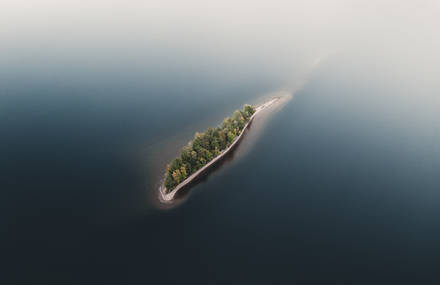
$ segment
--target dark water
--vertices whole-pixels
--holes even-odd
[[[178,284],[301,284],[343,284],[438,283],[440,279],[440,176],[439,101],[435,91],[419,94],[417,82],[390,78],[368,67],[334,59],[319,69],[287,105],[253,126],[233,157],[193,188],[185,202],[170,210],[156,209],[154,201],[157,179],[165,161],[174,156],[195,131],[216,123],[244,103],[256,101],[263,94],[281,87],[276,79],[257,74],[235,80],[219,76],[158,79],[152,80],[138,69],[122,77],[128,71],[78,77],[75,72],[35,78],[22,73],[3,82],[0,106],[1,228],[2,284]]]

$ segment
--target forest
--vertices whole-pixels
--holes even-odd
[[[214,128],[208,128],[204,133],[196,133],[193,140],[189,142],[187,146],[182,149],[180,157],[175,157],[167,167],[166,177],[164,184],[166,188],[166,192],[169,192],[188,177],[206,164],[220,154],[231,145],[236,137],[242,132],[244,127],[251,117],[256,112],[254,107],[246,104],[241,111],[236,109],[232,117],[225,118],[221,126]]]

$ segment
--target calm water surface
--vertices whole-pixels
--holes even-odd
[[[347,61],[333,60],[323,65],[283,108],[253,126],[233,156],[192,189],[183,204],[166,210],[155,207],[156,184],[166,162],[176,154],[195,132],[216,124],[243,104],[258,101],[264,94],[283,88],[277,80],[259,74],[238,80],[213,75],[208,78],[186,77],[148,80],[136,70],[78,77],[74,74],[54,74],[52,78],[30,78],[25,74],[3,81],[0,101],[1,238],[4,284],[176,284],[178,280],[188,284],[295,284],[319,284],[323,281],[340,284],[386,284],[390,282],[417,282],[438,284],[440,256],[440,166],[439,101],[435,90],[430,94],[417,92],[419,83],[389,78],[369,67],[357,66]]]

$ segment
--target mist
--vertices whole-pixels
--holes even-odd
[[[361,1],[201,0],[176,1],[166,0],[128,1],[116,0],[2,0],[0,6],[0,208],[2,256],[7,260],[1,284],[186,284],[297,284],[347,283],[354,284],[424,284],[438,280],[440,226],[440,131],[440,36],[440,1],[410,1],[378,0]],[[292,93],[291,99],[254,120],[234,152],[183,193],[184,199],[173,207],[157,207],[158,190],[168,164],[197,133],[217,125],[245,104],[259,105],[282,91]]]
[[[3,23],[0,27],[0,56],[3,77],[14,73],[18,75],[36,65],[38,76],[48,76],[61,72],[81,73],[82,68],[95,73],[109,72],[122,67],[136,69],[148,80],[154,81],[156,77],[173,75],[177,76],[212,77],[239,77],[246,80],[257,80],[262,77],[277,78],[281,87],[288,87],[299,75],[309,71],[309,67],[317,60],[342,54],[350,56],[353,61],[369,64],[376,64],[379,72],[415,73],[429,81],[434,81],[438,69],[440,40],[436,33],[440,8],[437,1],[219,1],[186,1],[184,5],[175,1],[129,1],[43,1],[35,2],[23,1],[3,1],[0,15]]]

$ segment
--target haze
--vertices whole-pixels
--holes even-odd
[[[440,78],[440,1],[343,0],[271,1],[168,1],[3,0],[0,4],[0,241],[3,260],[0,284],[416,284],[439,284],[440,226]],[[256,115],[233,150],[181,195],[175,204],[165,205],[157,199],[167,166],[197,133],[216,126],[245,104],[259,105],[278,95],[289,93],[275,106]],[[171,184],[186,174],[175,174]]]

